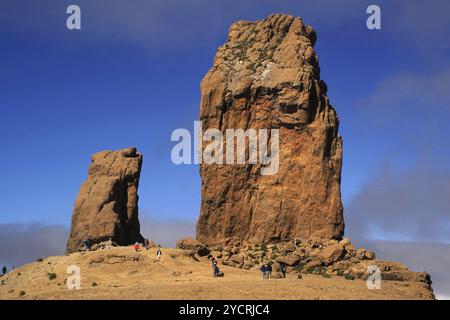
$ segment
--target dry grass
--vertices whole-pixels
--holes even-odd
[[[319,275],[303,275],[303,280],[297,280],[295,274],[289,274],[287,279],[262,280],[258,270],[243,270],[225,266],[220,267],[225,274],[225,278],[213,278],[209,261],[205,257],[197,261],[185,254],[185,251],[176,249],[164,249],[161,261],[156,260],[156,249],[135,253],[133,248],[114,248],[83,254],[78,253],[67,256],[49,257],[40,262],[31,263],[15,270],[0,278],[4,284],[0,286],[0,299],[209,299],[352,299],[431,299],[430,293],[421,283],[391,282],[383,281],[381,290],[368,290],[364,280],[347,280],[342,277],[325,278]],[[81,290],[69,290],[64,283],[70,275],[65,272],[69,265],[78,265],[81,270]],[[48,274],[55,274],[55,278],[50,280]]]

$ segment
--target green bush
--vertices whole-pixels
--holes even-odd
[[[264,243],[262,244],[261,245],[261,251],[266,252],[267,251],[267,247]]]
[[[57,277],[56,273],[48,273],[47,276],[48,274],[48,279],[51,280],[53,280],[57,278]]]
[[[294,271],[301,272],[303,270],[303,266],[299,264],[299,265],[294,266],[293,269]]]
[[[350,274],[347,274],[345,277],[346,280],[353,280],[356,278]]]
[[[306,269],[306,273],[316,274],[321,275],[327,274],[327,270],[326,268],[322,266],[317,266],[319,267],[314,267],[308,268]]]

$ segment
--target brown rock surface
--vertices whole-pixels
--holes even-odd
[[[284,264],[290,266],[295,266],[301,259],[298,255],[294,254],[289,254],[291,255],[282,256],[278,256],[275,260],[276,262]]]
[[[182,249],[185,250],[191,250],[198,254],[200,256],[206,256],[210,253],[210,249],[198,241],[194,239],[190,238],[183,238],[185,239],[178,240],[176,243],[176,248]]]
[[[89,168],[88,177],[81,187],[73,211],[70,236],[67,245],[67,252],[78,251],[83,245],[83,240],[90,239],[94,244],[110,240],[120,245],[128,245],[137,241],[142,243],[143,239],[140,233],[140,226],[138,218],[138,187],[142,161],[142,155],[137,152],[136,148],[132,147],[117,151],[103,151],[92,156],[92,162]]]
[[[329,265],[337,261],[345,254],[345,249],[343,248],[345,247],[340,244],[336,243],[329,246],[323,249],[320,255],[321,260],[325,265]]]
[[[301,18],[278,14],[256,22],[240,21],[231,26],[227,42],[219,48],[212,67],[202,81],[200,116],[204,130],[218,128],[224,135],[226,129],[279,129],[280,140],[279,171],[274,175],[260,175],[261,164],[222,165],[201,165],[202,189],[201,213],[197,225],[197,239],[207,245],[229,242],[271,243],[293,239],[338,239],[343,235],[344,225],[340,189],[342,154],[342,140],[338,133],[339,120],[326,95],[326,84],[321,80],[318,59],[313,48],[317,36],[312,27],[304,25]]]

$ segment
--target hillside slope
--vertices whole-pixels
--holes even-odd
[[[114,248],[84,253],[75,253],[65,256],[48,257],[39,262],[30,263],[14,270],[0,278],[0,299],[195,299],[406,299],[433,299],[433,294],[424,283],[416,282],[383,281],[380,290],[368,290],[364,280],[348,280],[338,276],[324,277],[320,275],[305,274],[299,281],[294,273],[288,274],[287,279],[279,279],[263,280],[258,269],[247,270],[224,266],[219,266],[226,276],[222,278],[212,278],[210,263],[207,258],[193,258],[188,251],[177,249],[162,248],[162,257],[159,262],[156,258],[156,249],[136,252],[130,247]],[[66,272],[70,265],[79,266],[81,273],[81,288],[69,290],[65,283],[70,274]]]

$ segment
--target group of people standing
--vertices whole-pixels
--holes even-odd
[[[91,239],[87,239],[83,241],[84,249],[86,251],[90,251],[92,247],[93,243]],[[143,244],[145,249],[147,250],[151,247],[149,239],[145,239]],[[136,243],[132,246],[135,250],[137,252],[141,251],[140,243],[138,242],[134,242]],[[161,246],[158,246],[158,248],[156,254],[158,260],[160,260],[162,255]]]
[[[149,250],[151,248],[150,241],[149,239],[145,239],[144,242],[144,246],[146,250]],[[161,247],[159,244],[157,250],[156,255],[158,260],[160,260],[162,254]],[[137,242],[134,244],[134,248],[136,252],[141,251],[140,246],[141,245]]]
[[[273,279],[273,277],[272,273],[273,269],[271,263],[266,263],[261,266],[260,270],[262,273],[263,280],[264,279]],[[282,264],[280,264],[280,270],[282,278],[286,278],[286,273],[287,269],[286,265]]]

